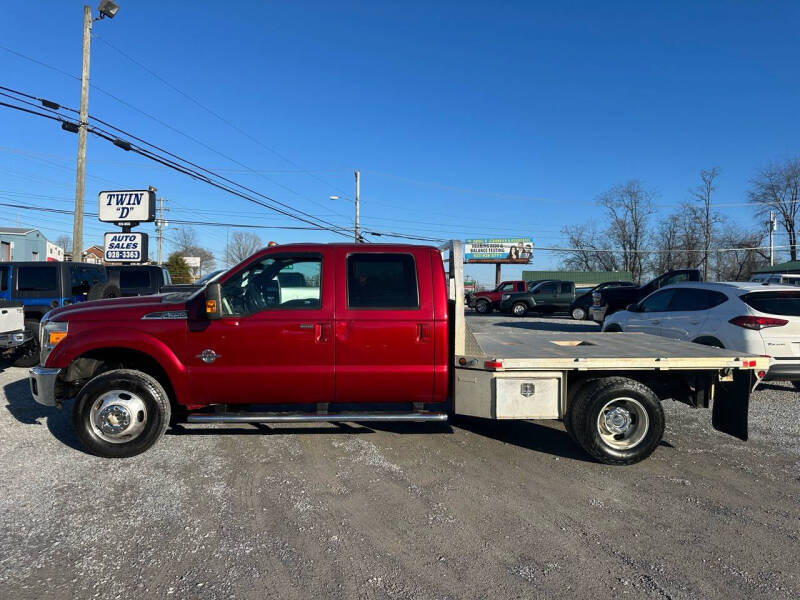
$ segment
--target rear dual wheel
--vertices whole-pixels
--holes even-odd
[[[610,377],[586,382],[575,395],[564,420],[568,433],[587,453],[600,462],[615,465],[626,465],[638,462],[648,457],[660,443],[664,429],[664,415],[660,401],[650,388],[640,382],[622,377]]]

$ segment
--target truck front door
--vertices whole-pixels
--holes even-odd
[[[410,251],[406,248],[396,252],[383,248],[372,250],[354,252],[341,249],[337,257],[336,324],[336,401],[348,403],[432,402],[434,382],[434,356],[432,282],[430,255],[424,251]]]
[[[216,320],[189,320],[187,360],[193,400],[203,403],[311,403],[332,402],[334,398],[333,281],[331,250],[305,253],[271,253],[253,261],[222,282],[221,291],[223,318]]]

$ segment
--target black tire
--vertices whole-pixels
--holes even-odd
[[[604,332],[608,332],[617,333],[622,332],[622,328],[617,324],[611,324],[609,325],[604,327],[602,331]]]
[[[590,378],[580,382],[577,385],[568,387],[567,406],[563,419],[564,427],[570,438],[576,445],[581,445],[575,434],[573,422],[574,409],[577,399],[583,395],[590,392],[596,384],[598,380],[597,378]]]
[[[581,321],[586,319],[588,315],[587,311],[583,307],[577,306],[571,309],[570,313],[572,318],[575,320]]]
[[[73,424],[77,437],[86,450],[92,454],[107,458],[122,458],[134,456],[147,450],[159,440],[167,428],[171,415],[169,398],[160,383],[151,376],[139,371],[123,369],[105,372],[91,379],[79,392],[73,406],[72,416]],[[131,422],[127,430],[137,426],[137,422],[142,424],[140,432],[129,440],[121,437],[119,442],[107,441],[97,423],[92,424],[92,412],[98,403],[104,402],[103,395],[107,395],[112,407],[115,398],[124,403],[132,398],[143,405],[144,409],[133,414],[126,410]],[[110,393],[121,390],[121,394]]]
[[[664,428],[664,415],[660,400],[649,387],[637,381],[623,377],[609,377],[597,381],[588,394],[579,394],[574,403],[574,411],[571,424],[575,435],[582,448],[592,457],[602,463],[613,465],[627,465],[636,463],[650,456],[662,439]],[[613,410],[620,407],[628,416],[629,434],[618,434],[614,436],[610,430],[602,431],[607,421],[600,423],[600,412],[609,407]]]
[[[480,314],[488,314],[492,312],[492,309],[489,302],[486,300],[478,300],[475,305],[475,310]]]
[[[119,286],[114,283],[108,282],[103,283],[99,283],[90,288],[87,296],[87,300],[99,300],[104,299],[117,298],[121,296],[121,292]]]
[[[39,330],[39,321],[32,319],[26,319],[24,322],[25,331],[32,333],[33,337],[30,341],[14,350],[12,361],[12,365],[16,367],[30,368],[39,364],[40,355]]]
[[[519,301],[521,302],[515,302],[511,307],[510,311],[513,316],[518,317],[522,317],[526,315],[528,310],[527,303]]]

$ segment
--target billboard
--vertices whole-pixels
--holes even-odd
[[[517,238],[496,238],[466,239],[464,246],[464,263],[497,263],[528,264],[533,256],[533,239],[528,237],[519,237]]]
[[[104,261],[109,262],[144,262],[148,260],[148,234],[139,233],[111,232],[104,235]]]
[[[100,191],[98,198],[98,217],[101,222],[150,222],[155,220],[155,192],[148,190],[124,190],[122,191]]]

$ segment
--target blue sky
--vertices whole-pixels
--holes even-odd
[[[749,227],[755,223],[745,203],[748,182],[757,167],[798,154],[800,87],[797,76],[799,4],[795,2],[545,3],[491,3],[257,2],[234,4],[215,2],[157,2],[121,0],[117,18],[95,23],[92,50],[92,83],[126,101],[127,106],[93,88],[90,113],[288,204],[341,225],[352,224],[353,168],[362,170],[362,224],[368,229],[437,237],[532,236],[539,247],[561,245],[563,226],[602,218],[594,202],[598,193],[635,177],[658,192],[657,203],[663,213],[686,199],[702,168],[721,168],[716,201],[723,213]],[[0,202],[70,209],[73,199],[76,138],[53,123],[2,108],[0,116]],[[155,185],[169,201],[170,218],[286,226],[291,220],[160,167],[91,136],[88,145],[87,210],[94,210],[98,190]],[[80,74],[81,1],[5,5],[0,45],[75,76]],[[0,84],[78,107],[79,81],[0,49]],[[71,217],[0,207],[0,223],[37,225],[51,238],[71,231]],[[331,233],[259,230],[263,241],[332,241],[340,238]],[[221,258],[229,230],[198,226],[200,241]],[[258,141],[246,137],[117,52],[115,47]],[[85,243],[100,242],[108,227],[87,217]],[[532,268],[556,267],[561,256],[537,251]],[[468,269],[481,281],[493,280],[493,267]],[[503,274],[513,278],[520,269],[507,267]]]

